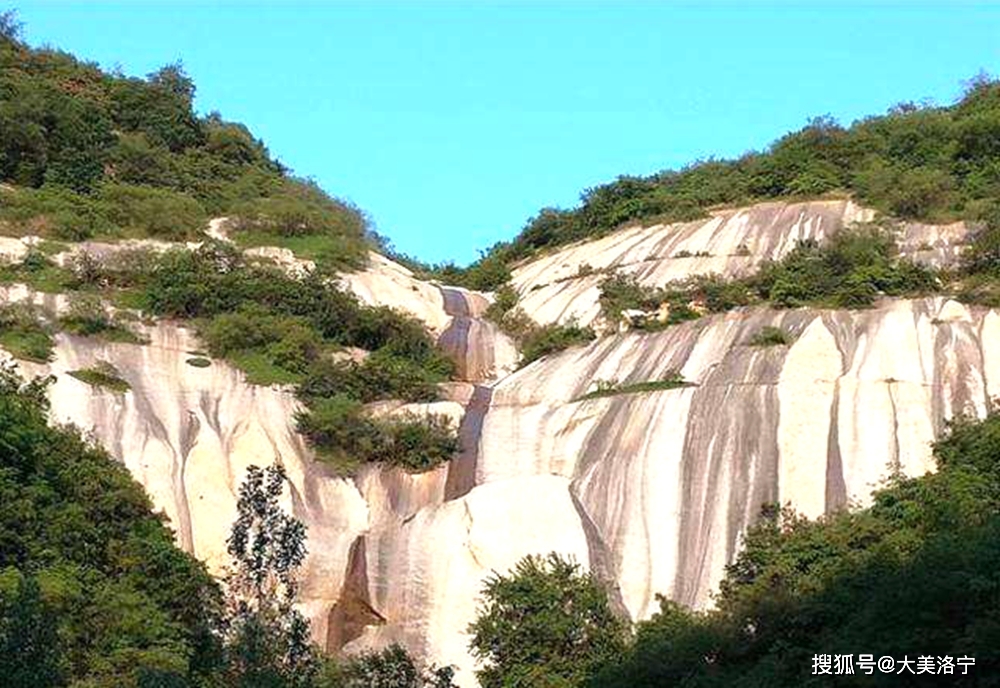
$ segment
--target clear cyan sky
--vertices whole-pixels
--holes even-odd
[[[1000,73],[1000,5],[897,3],[671,5],[666,3],[390,2],[349,3],[41,2],[15,0],[31,44],[49,43],[101,64],[140,75],[180,58],[197,83],[197,108],[246,123],[285,164],[366,210],[400,250],[428,261],[475,259],[478,250],[512,236],[543,206],[573,207],[583,189],[625,174],[646,174],[709,156],[732,156],[761,147],[815,115],[830,114],[845,123],[905,100],[953,101],[965,80],[980,70]]]

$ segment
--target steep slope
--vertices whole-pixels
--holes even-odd
[[[338,478],[314,458],[294,430],[295,398],[284,389],[247,386],[239,372],[216,360],[208,369],[186,365],[198,343],[186,328],[163,321],[148,329],[149,345],[110,344],[59,334],[51,365],[21,364],[32,373],[54,372],[59,378],[52,392],[55,415],[89,430],[129,467],[175,524],[180,543],[219,570],[241,471],[251,463],[283,462],[294,484],[290,507],[309,526],[310,550],[302,596],[317,640],[330,649],[354,651],[396,640],[436,662],[458,665],[460,685],[474,684],[464,629],[474,617],[478,585],[492,570],[505,570],[526,554],[558,550],[599,572],[614,586],[616,603],[634,619],[649,617],[658,591],[692,606],[704,606],[763,501],[780,500],[811,516],[850,502],[864,503],[874,486],[895,470],[917,475],[932,468],[929,443],[940,432],[944,419],[965,411],[981,415],[1000,388],[1000,313],[939,298],[885,302],[867,311],[741,309],[648,334],[630,333],[607,337],[534,363],[492,384],[453,383],[433,409],[461,417],[462,456],[423,474],[369,466],[352,479]],[[360,297],[423,315],[435,330],[464,342],[455,352],[497,352],[510,345],[474,318],[486,301],[472,293],[426,284],[389,261],[377,259],[370,270],[343,278]],[[662,379],[676,369],[689,386],[580,400],[598,379],[625,385]],[[131,388],[123,393],[96,389],[65,374],[100,360],[112,361]],[[804,227],[821,227],[831,206],[785,206],[769,229],[790,236]],[[759,347],[748,344],[764,326],[780,326],[792,339],[788,346]],[[657,230],[675,245],[686,224]],[[481,381],[480,366],[470,365],[466,378]],[[956,230],[928,227],[925,238]],[[934,255],[948,256],[952,249],[942,241]],[[28,297],[24,290],[7,293],[7,300]],[[759,206],[744,213],[760,217]]]
[[[875,220],[875,213],[849,200],[824,200],[807,202],[771,202],[716,212],[706,219],[672,224],[637,225],[595,240],[580,242],[557,250],[513,269],[512,283],[519,295],[521,308],[540,324],[575,321],[584,326],[593,323],[599,314],[599,284],[612,272],[635,276],[641,285],[658,288],[693,275],[717,274],[729,278],[747,276],[764,262],[781,258],[801,240],[821,241],[846,227]],[[896,227],[901,254],[922,262],[941,265],[953,260],[968,229],[963,222],[936,226],[908,221]]]

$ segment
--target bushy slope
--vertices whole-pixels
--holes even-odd
[[[43,383],[25,385],[8,368],[0,369],[0,674],[3,685],[18,687],[63,685],[132,687],[141,678],[165,672],[195,678],[212,670],[218,660],[218,642],[212,634],[219,619],[219,591],[201,564],[175,547],[171,533],[156,514],[141,487],[102,450],[86,444],[75,431],[48,427]]]
[[[216,112],[202,118],[192,108],[195,86],[180,64],[168,65],[142,79],[107,73],[56,49],[33,49],[20,41],[14,16],[8,13],[0,24],[0,180],[7,185],[0,193],[0,232],[33,233],[68,241],[93,237],[154,237],[177,240],[195,237],[210,216],[231,215],[240,231],[236,238],[251,243],[297,243],[305,253],[337,265],[358,264],[365,258],[366,221],[357,209],[331,198],[311,182],[294,178],[242,124],[224,121]]]
[[[712,206],[741,205],[774,198],[810,198],[831,194],[851,194],[863,203],[896,217],[938,222],[959,219],[996,219],[1000,200],[1000,84],[980,76],[970,83],[962,100],[950,106],[919,106],[909,103],[896,106],[885,115],[869,117],[845,127],[828,117],[818,117],[799,131],[785,135],[763,152],[753,152],[733,160],[704,160],[677,171],[669,170],[646,177],[626,177],[582,192],[580,206],[569,210],[545,208],[532,218],[514,240],[496,245],[480,261],[464,271],[447,265],[438,269],[439,275],[480,288],[493,288],[509,279],[508,266],[540,250],[606,234],[627,223],[684,221],[702,217]]]

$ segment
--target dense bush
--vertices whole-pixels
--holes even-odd
[[[188,678],[193,686],[206,685],[202,679],[217,667],[218,645],[214,632],[220,613],[218,589],[201,564],[175,547],[171,533],[153,511],[149,500],[121,464],[82,440],[75,431],[51,428],[47,422],[43,382],[25,385],[7,369],[0,370],[0,671],[5,685],[39,688],[69,684],[99,688],[136,688],[141,676],[167,670]]]
[[[942,286],[936,272],[900,257],[891,230],[874,227],[858,227],[839,232],[823,245],[813,240],[802,241],[781,260],[766,263],[752,277],[728,280],[717,275],[697,276],[661,287],[646,287],[630,276],[614,273],[600,284],[600,302],[604,318],[610,323],[619,323],[625,310],[655,312],[666,306],[666,318],[650,317],[632,324],[639,329],[652,329],[698,317],[703,313],[723,312],[737,307],[763,302],[780,307],[791,307],[808,305],[858,308],[870,306],[878,296],[918,295],[938,291]],[[985,262],[986,248],[977,262]]]
[[[313,183],[293,178],[242,125],[226,122],[216,113],[200,118],[192,108],[195,86],[179,63],[165,66],[143,79],[112,74],[53,49],[32,49],[15,37],[0,40],[0,179],[19,188],[4,192],[0,221],[22,232],[34,232],[74,241],[93,236],[150,236],[168,239],[185,239],[199,235],[209,214],[232,216],[237,227],[251,228],[259,235],[282,237],[310,234],[313,238],[311,256],[340,265],[361,265],[368,245],[366,217],[350,205],[330,198]]]
[[[136,343],[142,341],[121,315],[112,313],[96,294],[88,293],[77,293],[71,299],[66,314],[60,318],[59,322],[63,329],[74,334],[86,336],[100,336],[106,340]]]
[[[476,673],[482,688],[504,688],[516,686],[550,686],[566,688],[582,685],[600,666],[617,658],[625,648],[628,625],[613,612],[605,589],[593,574],[581,571],[578,565],[554,553],[544,557],[530,556],[522,559],[509,574],[493,574],[484,584],[479,614],[469,629],[471,652],[484,666]]]
[[[426,402],[438,399],[437,384],[446,380],[447,376],[393,353],[386,347],[368,356],[362,361],[324,359],[319,361],[309,369],[305,378],[299,386],[299,393],[303,398],[326,397],[341,392],[364,403],[384,399],[400,399],[410,402]]]
[[[840,307],[862,307],[870,305],[879,295],[899,295],[929,292],[937,288],[936,278],[931,270],[897,257],[894,239],[888,232],[874,227],[836,233],[832,239],[822,245],[812,240],[802,242],[780,261],[764,265],[751,283],[761,297],[781,307],[789,307],[810,304],[824,304]]]
[[[366,413],[361,403],[342,393],[330,397],[313,399],[307,411],[300,412],[296,417],[298,430],[328,459],[344,472],[350,472],[360,463],[386,463],[415,471],[426,470],[453,457],[459,449],[456,430],[447,417],[434,415],[424,417],[410,416],[383,418],[375,418]]]
[[[553,324],[532,328],[521,341],[522,365],[525,365],[544,356],[561,351],[572,346],[582,345],[594,339],[596,334],[588,327],[582,327],[572,323],[564,325]]]

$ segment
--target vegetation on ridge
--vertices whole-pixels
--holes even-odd
[[[744,205],[771,199],[805,199],[849,193],[865,204],[893,217],[936,222],[956,220],[991,221],[1000,206],[1000,172],[996,160],[1000,145],[1000,84],[981,74],[970,81],[961,100],[950,106],[899,104],[885,114],[861,119],[845,127],[829,117],[817,117],[800,130],[781,137],[764,151],[748,153],[734,160],[700,160],[678,171],[669,170],[645,177],[626,176],[582,192],[580,205],[572,210],[545,208],[529,220],[516,239],[496,244],[469,268],[461,269],[451,265],[436,266],[431,272],[453,283],[484,289],[497,288],[509,279],[511,265],[544,250],[605,235],[626,224],[683,221],[701,218],[713,207]]]
[[[28,47],[22,40],[14,13],[5,12],[0,23],[0,183],[0,233],[31,234],[71,241],[94,238],[150,237],[173,240],[200,238],[209,217],[230,216],[237,243],[302,244],[308,256],[332,266],[360,266],[373,239],[364,214],[349,204],[329,197],[311,181],[294,178],[242,124],[225,121],[217,112],[201,117],[193,108],[195,85],[179,63],[164,66],[143,79],[103,71],[56,49]]]

